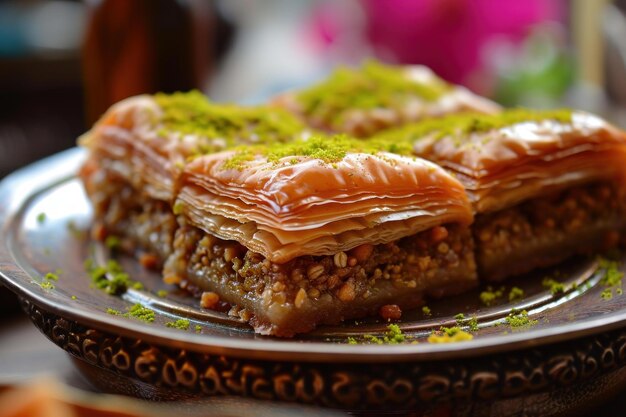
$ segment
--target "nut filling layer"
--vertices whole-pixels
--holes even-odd
[[[309,331],[321,324],[336,324],[346,319],[377,315],[381,306],[392,304],[406,310],[422,305],[426,296],[437,297],[459,293],[477,285],[473,240],[469,229],[458,225],[439,226],[406,238],[380,245],[364,245],[328,256],[301,256],[283,264],[273,263],[236,242],[222,240],[186,223],[184,216],[175,217],[168,203],[154,199],[136,190],[115,173],[101,166],[97,174],[89,177],[86,186],[94,207],[97,221],[93,229],[98,239],[104,239],[109,233],[122,236],[123,249],[143,260],[146,251],[153,255],[150,267],[165,264],[163,275],[166,282],[178,284],[200,298],[204,292],[212,292],[219,300],[211,303],[214,308],[229,310],[225,303],[231,304],[230,313],[250,323],[258,333],[288,336]]]
[[[223,300],[237,305],[236,313],[254,326],[257,332],[286,336],[311,330],[317,324],[336,324],[345,319],[362,317],[376,313],[381,305],[394,303],[402,308],[412,308],[422,304],[424,295],[443,296],[460,292],[475,285],[476,277],[471,234],[467,228],[439,226],[424,232],[389,243],[374,246],[365,244],[346,252],[339,252],[331,256],[302,256],[283,264],[273,263],[235,242],[221,240],[191,226],[183,225],[177,230],[174,242],[174,254],[167,260],[164,275],[168,280],[182,282],[196,289],[217,292]]]
[[[476,244],[476,255],[481,279],[499,280],[537,268],[553,265],[577,253],[592,252],[613,247],[618,243],[620,230],[624,228],[626,216],[626,192],[620,184],[605,182],[576,187],[548,196],[534,199],[507,209],[492,213],[477,215],[473,228]]]

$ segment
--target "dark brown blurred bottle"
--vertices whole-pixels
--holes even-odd
[[[210,69],[211,46],[210,42],[213,25],[213,17],[210,2],[199,0],[97,0],[88,2],[91,14],[88,23],[83,50],[83,69],[85,89],[87,124],[92,125],[110,105],[129,96],[145,93],[184,91],[204,88]]]

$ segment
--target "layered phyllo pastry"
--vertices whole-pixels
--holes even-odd
[[[421,305],[426,295],[441,296],[460,292],[477,285],[472,239],[468,226],[472,220],[471,206],[462,185],[442,168],[419,158],[391,153],[380,147],[372,147],[359,140],[339,137],[314,137],[305,141],[243,148],[199,157],[185,167],[174,209],[182,226],[176,232],[173,254],[166,263],[164,276],[177,276],[186,286],[217,294],[221,300],[239,307],[238,315],[251,323],[258,333],[286,336],[309,331],[319,324],[335,324],[346,319],[374,315],[389,305],[401,310]]]
[[[288,109],[314,128],[325,131],[346,133],[356,137],[366,137],[387,128],[453,113],[469,112],[496,113],[500,108],[497,104],[474,94],[463,87],[449,84],[437,76],[425,66],[387,66],[370,60],[360,67],[355,69],[344,67],[338,69],[325,80],[318,84],[300,91],[288,92],[277,97],[273,101],[274,105]]]
[[[96,239],[103,239],[110,234],[121,237],[128,250],[137,254],[144,266],[163,267],[164,279],[202,297],[202,306],[227,311],[250,323],[258,333],[287,336],[309,331],[317,326],[392,310],[392,314],[420,305],[428,295],[438,297],[460,292],[477,285],[473,240],[468,226],[473,220],[471,205],[462,184],[443,169],[396,147],[395,141],[376,140],[366,141],[340,136],[307,135],[300,123],[287,113],[259,108],[217,107],[198,95],[140,96],[115,105],[80,142],[90,150],[80,174],[94,209]]]
[[[562,261],[573,255],[616,245],[626,222],[626,133],[588,113],[567,110],[539,111],[516,109],[495,112],[499,108],[431,75],[430,82],[416,83],[418,68],[391,68],[369,63],[361,71],[341,70],[327,82],[333,89],[338,104],[319,93],[298,116],[276,107],[242,107],[212,104],[199,93],[132,97],[112,107],[80,142],[89,152],[80,174],[94,209],[94,236],[101,240],[112,234],[122,238],[123,248],[137,255],[143,265],[162,269],[164,279],[200,296],[202,306],[226,312],[250,323],[258,333],[287,337],[310,331],[319,325],[378,314],[386,318],[398,318],[402,310],[422,305],[426,297],[443,297],[473,288],[479,279],[498,280]],[[390,110],[385,123],[346,124],[353,110],[364,120],[379,110]],[[352,131],[361,137],[323,133],[314,129]],[[282,100],[300,99],[323,86],[318,86]],[[408,123],[413,120],[435,115],[440,117]],[[466,113],[474,108],[485,113]]]
[[[121,234],[135,240],[146,254],[146,262],[159,264],[170,254],[176,222],[171,209],[177,195],[177,182],[186,164],[199,155],[220,151],[236,145],[290,141],[305,134],[302,124],[287,112],[261,107],[240,107],[232,105],[215,105],[199,92],[139,96],[127,99],[111,107],[92,129],[80,138],[80,144],[89,149],[88,159],[79,173],[94,207],[96,223],[93,234],[102,239],[107,233]]]
[[[415,124],[380,134],[378,139],[395,139],[400,146],[412,146],[415,154],[432,161],[445,168],[463,183],[476,213],[476,220],[473,227],[480,278],[498,280],[536,268],[554,264],[574,254],[617,244],[618,230],[624,228],[626,203],[624,176],[626,169],[626,134],[600,118],[584,112],[566,110],[542,111],[511,109],[496,115],[457,115]]]

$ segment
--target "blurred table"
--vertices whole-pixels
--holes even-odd
[[[71,386],[81,389],[92,391],[94,390],[89,383],[78,374],[71,362],[70,358],[66,353],[51,342],[33,326],[28,318],[23,313],[14,313],[9,316],[4,316],[0,324],[0,383],[12,383],[26,381],[43,374],[48,374],[55,377]]]

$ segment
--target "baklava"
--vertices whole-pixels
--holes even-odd
[[[411,66],[390,66],[369,60],[359,68],[342,67],[336,70],[325,80],[313,86],[297,91],[288,92],[278,96],[272,102],[275,106],[285,108],[297,115],[310,126],[320,130],[339,133],[344,133],[357,137],[366,137],[384,129],[448,114],[468,112],[497,113],[501,108],[495,103],[472,93],[463,87],[447,83],[426,67],[417,65]]]
[[[387,304],[407,309],[423,304],[425,295],[442,296],[463,291],[477,284],[472,238],[468,225],[472,222],[471,206],[462,185],[439,166],[409,155],[399,155],[393,141],[369,141],[308,133],[289,113],[261,108],[219,108],[196,94],[132,98],[113,107],[80,142],[90,150],[80,174],[92,202],[98,238],[108,233],[119,235],[151,266],[164,265],[164,278],[198,294],[211,294],[212,307],[232,306],[231,313],[249,322],[260,333],[287,337],[312,330],[315,326],[375,314]]]
[[[304,141],[247,148],[198,157],[186,166],[174,208],[181,224],[174,241],[174,254],[166,263],[164,276],[175,276],[197,288],[218,294],[220,299],[238,306],[238,315],[249,321],[258,333],[285,336],[309,331],[319,324],[335,324],[346,319],[374,315],[385,305],[394,305],[402,309],[413,308],[423,303],[426,295],[440,296],[458,293],[477,285],[472,239],[468,226],[472,220],[471,207],[462,185],[438,166],[419,158],[397,155],[376,147],[364,147],[360,140],[337,137],[314,137]]]
[[[296,116],[275,107],[238,107],[212,104],[199,93],[134,97],[112,107],[80,142],[90,150],[80,174],[93,205],[97,239],[109,233],[120,235],[146,266],[163,267],[164,278],[202,297],[205,307],[223,309],[250,323],[258,333],[287,337],[310,331],[317,326],[375,314],[387,307],[406,310],[423,304],[426,296],[442,297],[474,288],[479,279],[497,280],[556,263],[572,255],[616,244],[626,216],[625,166],[626,134],[598,117],[579,111],[506,110],[432,77],[426,83],[408,88],[403,74],[424,71],[419,68],[389,68],[370,63],[362,70],[328,81],[339,87],[346,80],[345,93],[362,84],[355,97],[339,97],[339,104],[312,104],[312,112]],[[381,124],[372,112],[387,109],[394,115]],[[351,131],[361,138],[319,132],[312,129]],[[355,113],[370,121],[357,125],[346,122]],[[435,119],[412,121],[432,115]]]
[[[223,150],[236,145],[270,142],[287,142],[306,134],[306,129],[291,115],[283,111],[261,107],[246,107],[213,104],[199,92],[139,96],[130,98],[111,107],[92,129],[80,138],[79,143],[89,149],[88,159],[79,173],[94,207],[95,233],[99,238],[107,233],[120,234],[133,240],[149,255],[150,262],[160,264],[171,253],[173,236],[177,225],[171,209],[177,194],[178,179],[188,161],[199,155]]]
[[[584,112],[567,110],[539,111],[511,109],[496,115],[457,115],[415,124],[381,133],[375,140],[392,139],[403,146],[413,145],[414,153],[444,167],[464,184],[476,214],[473,232],[476,243],[476,257],[481,279],[498,280],[544,266],[552,265],[574,254],[609,247],[617,243],[619,232],[625,225],[626,203],[624,176],[626,169],[626,134],[598,117]]]

